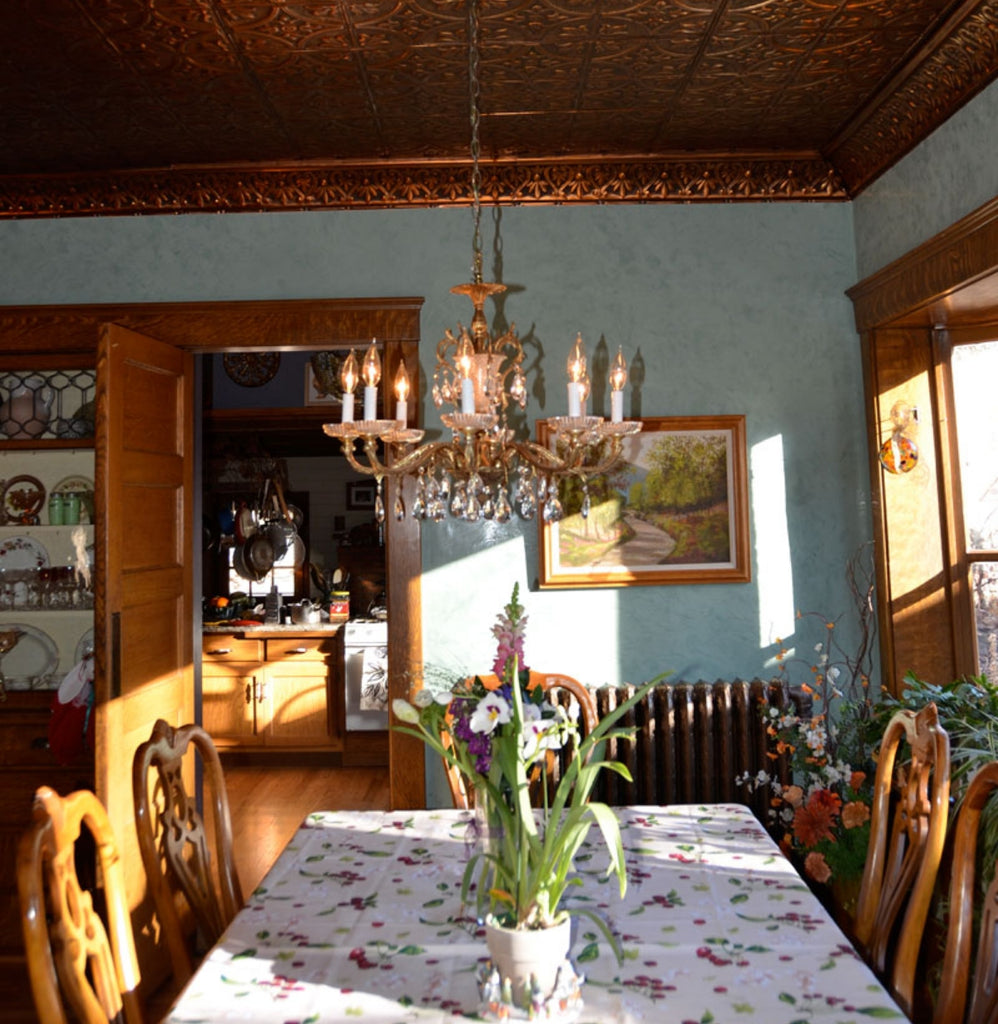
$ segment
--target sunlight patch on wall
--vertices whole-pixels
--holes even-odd
[[[786,495],[782,436],[778,435],[752,445],[750,453],[750,467],[753,523],[755,532],[755,574],[758,588],[760,648],[764,650],[774,644],[777,638],[786,638],[793,635],[795,628],[795,606],[786,507]],[[770,659],[766,666],[775,666],[775,659]]]

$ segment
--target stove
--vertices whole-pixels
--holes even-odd
[[[382,730],[388,728],[387,642],[388,624],[385,620],[369,618],[350,619],[343,627],[346,731]]]

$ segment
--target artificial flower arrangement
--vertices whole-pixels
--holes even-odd
[[[619,826],[611,807],[589,799],[600,771],[609,769],[630,780],[630,773],[622,763],[600,759],[604,741],[632,735],[632,730],[613,727],[663,676],[648,682],[604,719],[591,734],[581,738],[577,719],[547,699],[540,687],[530,689],[530,674],[524,663],[524,631],[527,621],[516,587],[493,629],[499,645],[493,669],[498,681],[488,684],[478,677],[451,685],[426,685],[415,697],[415,706],[404,700],[393,701],[393,712],[404,725],[396,727],[423,740],[449,764],[459,769],[488,821],[486,842],[469,858],[462,885],[465,899],[476,882],[478,900],[487,900],[491,918],[510,929],[544,929],[564,921],[568,912],[563,901],[568,889],[579,882],[573,875],[575,859],[593,824],[599,828],[609,854],[607,877],[617,876],[621,897],[626,891],[625,860]],[[569,743],[575,748],[552,796],[545,785],[535,787],[543,797],[540,808],[531,805],[531,778],[542,772],[548,753],[557,751]],[[593,920],[616,951],[616,943],[604,920],[587,908],[575,908]]]
[[[778,676],[789,686],[791,667],[805,664],[810,680],[799,687],[812,699],[813,713],[802,717],[790,710],[764,706],[762,712],[770,744],[769,759],[789,758],[793,781],[785,785],[767,771],[742,776],[738,781],[752,790],[766,786],[771,790],[770,825],[785,851],[799,862],[806,876],[815,882],[830,885],[860,881],[866,859],[871,819],[874,738],[869,727],[876,710],[870,694],[870,673],[875,625],[872,571],[862,576],[862,552],[851,561],[846,575],[858,609],[859,642],[855,652],[847,652],[837,640],[837,623],[817,613],[797,612],[797,621],[816,620],[822,624],[824,636],[814,647],[815,656],[810,663],[800,658],[791,658],[779,639]]]

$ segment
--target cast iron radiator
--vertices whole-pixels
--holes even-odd
[[[630,784],[614,772],[602,771],[595,796],[612,805],[714,802],[734,802],[749,805],[761,822],[766,823],[770,791],[765,787],[752,792],[736,783],[736,777],[747,771],[753,775],[762,769],[788,782],[788,764],[770,759],[762,712],[763,703],[782,708],[791,705],[798,714],[810,715],[811,698],[779,681],[754,680],[664,683],[657,686],[621,720],[622,725],[636,729],[632,739],[609,742],[606,756],[626,764],[634,780]],[[604,686],[595,691],[600,718],[634,694],[635,686]]]

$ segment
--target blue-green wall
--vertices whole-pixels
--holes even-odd
[[[870,535],[860,363],[846,290],[856,279],[850,207],[846,203],[504,209],[497,223],[503,254],[502,279],[512,288],[503,313],[542,348],[543,387],[530,416],[564,411],[563,366],[576,331],[643,356],[647,369],[640,410],[643,415],[746,414],[752,515],[752,583],[736,585],[689,585],[567,592],[531,592],[537,576],[536,526],[474,527],[459,523],[424,527],[424,647],[427,659],[463,669],[480,668],[491,660],[490,624],[516,580],[521,583],[529,613],[528,656],[533,666],[567,672],[591,683],[641,680],[669,667],[682,678],[739,677],[767,673],[776,635],[793,640],[795,608],[836,616],[850,609],[843,572],[847,559]],[[0,303],[101,302],[423,295],[421,370],[431,372],[433,348],[444,328],[468,317],[468,300],[450,295],[449,286],[468,278],[471,218],[465,209],[22,221],[0,223]],[[496,221],[488,212],[485,219],[486,274],[491,277]]]
[[[994,83],[961,109],[902,160],[873,183],[854,201],[858,277],[864,278],[898,258],[998,195],[998,83]]]

